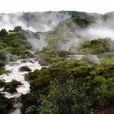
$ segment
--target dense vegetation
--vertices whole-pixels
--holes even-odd
[[[12,111],[13,105],[13,99],[9,99],[5,98],[3,93],[1,94],[0,92],[0,114],[8,114],[11,109]],[[13,94],[17,92],[16,88],[20,85],[21,85],[21,83],[15,80],[10,81],[12,82],[5,83],[4,81],[0,80],[0,88],[4,88],[3,91],[3,92],[7,92],[11,94]]]
[[[114,48],[112,45],[111,41],[109,40],[111,39],[94,39],[96,40],[92,40],[88,41],[89,40],[81,42],[78,49],[79,52],[84,53],[98,54],[106,52],[111,52]]]
[[[26,76],[27,80],[29,80],[29,81],[31,85],[31,93],[22,97],[23,104],[24,104],[22,109],[25,114],[84,114],[89,111],[92,110],[100,109],[111,106],[114,106],[114,90],[113,92],[114,86],[114,80],[113,76],[114,74],[113,69],[114,71],[114,66],[113,62],[103,62],[99,65],[92,65],[88,63],[83,61],[78,61],[68,60],[66,61],[59,61],[56,63],[47,68],[42,68],[40,71],[38,70],[35,71]]]
[[[6,29],[2,29],[0,33],[0,52],[8,53],[24,56],[28,53],[27,50],[28,50],[28,46],[26,42],[25,43],[25,39],[22,33],[20,32],[22,31],[18,31],[17,33],[17,29],[15,32],[16,27],[14,30],[15,31],[10,32],[12,31],[8,32],[4,30]]]
[[[39,57],[40,64],[48,67],[43,68],[40,70],[36,70],[32,73],[30,68],[26,66],[22,66],[19,70],[22,72],[27,71],[30,73],[26,75],[26,80],[29,81],[31,92],[26,95],[22,95],[22,110],[23,114],[85,114],[88,112],[114,106],[114,61],[113,56],[114,58],[113,49],[114,49],[112,43],[109,39],[98,39],[94,40],[86,41],[81,42],[75,53],[58,49],[57,47],[53,48],[56,41],[49,40],[51,45],[44,48],[38,53]],[[10,54],[22,57],[29,57],[29,51],[27,51],[31,48],[26,41],[26,39],[23,34],[23,31],[21,27],[15,27],[14,30],[7,32],[4,28],[0,32],[0,74],[3,74],[4,70],[4,66],[6,61],[6,55],[10,53]],[[92,64],[86,60],[76,60],[68,59],[69,55],[78,54],[93,54],[98,55],[101,59],[99,64]],[[2,81],[0,81],[0,88],[4,87],[4,90],[12,94],[16,92],[16,88],[22,83],[14,80],[9,83],[5,83]],[[11,100],[7,99],[0,94],[0,114],[6,114],[12,107]],[[71,17],[79,24],[81,24],[83,20],[83,26],[81,27],[86,27],[91,21],[88,22],[84,19],[78,22],[77,18]],[[105,53],[108,53],[108,55],[101,55]]]
[[[87,27],[91,24],[95,22],[95,18],[91,15],[88,15],[88,14],[84,12],[80,12],[70,11],[69,14],[70,14],[73,21],[75,23],[81,27],[83,28]]]
[[[0,88],[4,88],[3,92],[4,91],[6,91],[12,94],[18,91],[16,89],[20,84],[21,86],[21,83],[15,80],[13,80],[10,82],[6,83],[2,80],[0,80]]]
[[[13,106],[12,101],[6,98],[2,95],[0,93],[0,114],[7,114],[12,107]]]
[[[40,52],[39,57],[40,55],[40,64],[45,65],[46,65],[50,64],[55,63],[59,60],[63,60],[68,57],[69,54],[71,54],[71,52],[60,50],[50,48],[47,47],[43,48],[44,49]]]
[[[28,48],[29,50],[30,48],[30,47],[28,43],[27,43],[25,38],[23,34],[23,29],[22,31],[21,27],[18,26],[14,28],[14,30],[7,31],[4,29],[3,28],[0,32],[0,75],[4,73],[5,71],[4,66],[7,62],[7,55],[9,54],[13,56],[15,55],[19,57],[23,57],[23,58],[28,56],[29,54]],[[9,99],[5,98],[1,93],[0,96],[0,114],[6,114],[11,110],[13,106],[13,102]],[[0,81],[0,88],[4,88],[4,91],[6,91],[13,94],[13,93],[17,92],[16,89],[20,84],[21,86],[21,83],[17,81],[13,80],[12,82],[6,83],[4,81]]]
[[[26,57],[30,54],[29,53],[28,49],[30,49],[30,47],[28,43],[27,43],[22,31],[21,27],[18,26],[14,28],[15,29],[11,31],[11,29],[8,33],[5,29],[2,29],[0,32],[0,74],[3,74],[4,72],[4,65],[5,65],[7,61],[6,62],[7,57],[5,57],[9,54],[13,55],[12,56],[14,55],[22,57]]]
[[[4,84],[4,91],[6,91],[12,94],[18,91],[15,89],[22,84],[21,83],[15,80],[12,80],[11,82]]]

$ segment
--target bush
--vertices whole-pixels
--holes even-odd
[[[7,36],[8,32],[4,29],[3,28],[0,32],[0,38],[5,37]]]
[[[0,94],[0,114],[8,114],[8,112],[12,109],[13,105],[12,101],[6,98]]]
[[[114,72],[113,64],[108,63],[104,64],[103,63],[98,65],[99,64],[94,65],[83,61],[78,61],[69,60],[65,61],[60,61],[56,63],[53,63],[50,67],[35,71],[36,72],[30,73],[28,74],[27,78],[30,82],[31,86],[31,90],[32,94],[39,96],[40,94],[41,98],[36,98],[41,101],[41,107],[34,108],[40,111],[39,113],[42,114],[74,114],[72,113],[79,114],[83,114],[90,111],[92,108],[92,110],[96,110],[111,106],[114,106],[114,101],[113,103],[114,95],[114,91],[113,93],[114,85],[114,80],[113,75],[114,77]],[[25,109],[32,109],[30,108],[36,104],[32,105]],[[44,80],[48,82],[44,83]]]
[[[38,114],[39,111],[38,108],[41,104],[40,103],[38,99],[40,98],[36,95],[32,93],[30,94],[28,94],[24,96],[22,96],[22,104],[23,102],[22,108],[22,112],[25,114]]]
[[[0,81],[0,88],[3,88],[5,84],[5,82],[1,80]]]
[[[18,32],[23,30],[22,29],[21,26],[17,26],[14,28],[14,32]]]
[[[65,51],[61,50],[57,50],[49,48],[43,48],[43,49],[40,53],[40,62],[42,65],[46,65],[54,63],[60,61],[64,60],[70,53],[70,52]]]
[[[86,93],[83,87],[84,86],[76,87],[78,86],[74,83],[71,83],[74,81],[67,83],[67,85],[63,86],[63,87],[52,84],[52,86],[51,91],[48,96],[44,97],[42,97],[43,99],[41,100],[43,100],[40,110],[40,114],[83,114],[88,110],[90,105],[91,105],[91,100],[90,100],[88,95]]]
[[[77,51],[81,53],[87,53],[98,54],[106,52],[110,52],[114,49],[113,48],[111,44],[111,41],[108,39],[95,39],[97,40],[85,41],[80,43],[78,48]]]
[[[26,77],[26,78],[30,83],[31,87],[31,91],[34,92],[38,92],[40,94],[41,93],[45,93],[47,90],[50,80],[51,79],[49,70],[45,68],[41,69],[39,72],[39,70],[33,71],[35,72],[29,73]]]
[[[4,35],[1,35],[0,44],[0,53],[1,51],[4,55],[8,53],[14,54],[20,56],[25,57],[29,55],[29,53],[28,49],[30,49],[30,47],[26,41],[23,33],[21,32],[20,31],[21,28],[19,27],[15,27],[15,30],[13,31],[8,32],[6,31],[5,33],[5,29],[1,30],[2,33],[0,33]]]
[[[6,91],[13,94],[13,93],[17,92],[16,89],[20,84],[21,86],[21,83],[15,80],[13,80],[10,82],[5,84],[4,89],[4,91]]]
[[[30,72],[32,70],[27,66],[23,66],[19,69],[21,72],[28,71]]]

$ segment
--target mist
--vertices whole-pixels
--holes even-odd
[[[73,15],[68,12],[35,12],[31,13],[24,13],[0,14],[0,29],[5,28],[6,30],[10,30],[14,28],[16,26],[21,26],[26,32],[24,33],[28,42],[32,47],[34,49],[42,50],[42,49],[48,45],[47,39],[55,39],[59,40],[54,44],[60,49],[65,50],[69,50],[73,48],[71,47],[78,46],[79,43],[84,40],[89,40],[101,38],[109,38],[112,40],[114,40],[114,13],[108,13],[103,15],[97,14],[88,14],[90,13],[86,14],[91,17],[88,18],[94,18],[94,23],[92,23],[88,26],[84,28],[81,27],[77,24],[73,22],[71,18],[72,16]]]
[[[44,67],[48,67],[49,64],[42,66],[41,62],[43,62],[39,59],[43,59],[39,55],[43,53],[42,49],[45,47],[51,47],[51,49],[55,49],[54,51],[59,50],[59,51],[63,50],[71,52],[72,53],[68,53],[68,56],[63,59],[68,60],[68,59],[81,60],[85,60],[88,62],[96,64],[100,64],[101,60],[101,58],[97,55],[89,53],[90,54],[77,53],[76,50],[80,43],[86,40],[91,40],[101,38],[106,38],[111,39],[113,43],[114,41],[114,13],[104,14],[106,15],[94,14],[89,14],[77,12],[70,12],[65,11],[61,12],[45,12],[41,13],[37,12],[31,13],[27,13],[5,14],[0,14],[0,29],[4,28],[8,31],[14,29],[15,26],[21,26],[23,30],[19,31],[19,33],[21,32],[25,37],[24,41],[26,40],[27,43],[30,44],[30,49],[28,44],[27,52],[28,50],[33,53],[30,54],[26,56],[26,58],[17,56],[9,53],[10,52],[6,53],[6,64],[4,67],[6,72],[0,76],[1,81],[2,80],[6,82],[5,83],[13,81],[11,80],[15,80],[20,81],[22,85],[16,88],[17,93],[11,94],[10,94],[2,88],[1,89],[0,91],[6,98],[11,99],[16,99],[17,101],[12,103],[14,103],[14,105],[20,103],[17,99],[22,95],[28,94],[30,91],[30,83],[25,79],[25,75],[26,75],[30,72],[28,71],[20,71],[20,68],[26,67],[30,68],[31,71],[39,70]],[[13,114],[19,112],[19,114],[21,114],[20,109],[22,107],[14,107],[13,112],[15,112],[10,114]],[[49,49],[49,57],[46,54],[47,62],[51,54],[52,57],[54,53],[50,53]],[[74,16],[80,20],[76,21],[78,20],[73,21],[73,16]],[[89,23],[90,19],[94,19],[93,21]],[[83,19],[84,23],[81,23]],[[81,26],[80,24],[86,24]],[[45,60],[43,61],[45,65]],[[35,52],[40,52],[38,53],[34,53]],[[32,57],[31,54],[33,55]]]
[[[42,12],[44,13],[38,12],[34,12],[32,13],[20,13],[4,14],[0,14],[0,29],[5,28],[6,30],[10,30],[14,28],[16,26],[20,26],[25,30],[29,30],[33,32],[43,32],[51,30],[52,28],[56,26],[59,22],[68,18],[70,17],[66,14],[61,13],[57,12]]]
[[[63,50],[67,50],[65,51],[71,50],[73,46],[77,47],[79,44],[81,42],[85,40],[91,40],[101,38],[107,38],[112,40],[113,42],[114,40],[114,13],[113,15],[109,13],[110,14],[105,14],[108,15],[106,19],[104,19],[104,15],[93,15],[95,19],[95,22],[84,28],[79,27],[81,26],[76,25],[70,21],[69,22],[69,23],[64,22],[63,26],[62,27],[60,26],[57,28],[61,29],[62,33],[61,31],[62,34],[58,33],[55,34],[58,35],[64,39],[64,42],[59,43],[59,47]],[[70,27],[69,25],[70,23]]]
[[[48,46],[47,45],[46,39],[44,35],[41,33],[36,33],[29,31],[25,31],[24,34],[28,43],[29,43],[33,50],[34,48],[36,50],[37,48],[40,52],[43,48],[44,47]]]

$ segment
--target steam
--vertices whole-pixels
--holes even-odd
[[[24,31],[24,34],[28,42],[32,47],[32,48],[36,50],[36,49],[40,50],[44,49],[42,48],[47,46],[47,44],[46,39],[44,35],[40,33],[35,33],[30,31],[26,31],[25,33]]]
[[[34,50],[35,49],[41,50],[48,45],[47,39],[54,39],[59,41],[54,44],[58,46],[56,47],[63,50],[67,50],[67,51],[79,45],[79,41],[80,42],[84,40],[89,40],[101,38],[109,38],[112,40],[114,40],[114,15],[113,13],[105,14],[107,15],[91,14],[87,14],[92,16],[95,18],[95,23],[90,24],[88,27],[84,28],[82,28],[77,25],[72,21],[71,16],[68,12],[35,12],[33,13],[26,13],[8,14],[0,14],[0,28],[6,28],[7,30],[12,29],[16,26],[22,26],[23,29],[26,30],[25,35],[27,40]],[[50,35],[50,31],[52,32]]]
[[[55,12],[35,12],[33,13],[24,13],[8,14],[0,14],[0,29],[5,28],[7,30],[11,30],[16,26],[21,26],[24,30],[28,30],[27,31],[25,34],[27,41],[29,42],[33,49],[43,50],[41,49],[47,45],[47,44],[45,40],[45,36],[43,35],[33,35],[37,32],[46,32],[51,31],[61,22],[71,17],[67,14],[69,13]]]
[[[79,43],[85,40],[91,40],[101,38],[110,38],[113,42],[114,40],[114,14],[112,19],[112,17],[107,19],[107,20],[102,19],[104,18],[100,18],[103,16],[96,17],[95,23],[93,23],[87,27],[86,28],[82,28],[76,25],[74,24],[76,23],[70,22],[72,21],[66,22],[64,20],[63,26],[58,26],[59,30],[60,31],[53,32],[56,33],[55,36],[55,38],[58,34],[63,40],[63,42],[59,43],[59,47],[60,49],[68,51],[68,50],[71,51],[72,47],[76,47],[80,44]],[[61,33],[59,32],[62,31]],[[110,17],[110,15],[108,16]]]
[[[23,29],[28,30],[35,32],[43,32],[51,30],[51,29],[57,25],[57,24],[66,19],[70,17],[69,16],[68,14],[65,14],[57,12],[48,12],[40,13],[42,12],[38,12],[34,13],[24,13],[8,14],[0,14],[0,29],[5,28],[6,30],[10,30],[14,28],[16,26],[21,26]]]
[[[59,12],[36,12],[34,13],[26,13],[6,14],[0,14],[0,29],[5,28],[6,30],[10,30],[14,28],[16,26],[21,26],[24,30],[24,34],[28,43],[32,46],[33,50],[37,50],[35,49],[41,50],[45,47],[49,45],[48,39],[51,40],[54,46],[56,45],[58,49],[61,49],[67,51],[74,51],[79,44],[81,42],[85,40],[89,40],[101,38],[109,38],[114,41],[114,12],[112,16],[112,14],[108,14],[105,20],[103,16],[104,15],[99,15],[93,14],[92,16],[96,18],[95,23],[93,23],[85,28],[82,28],[72,21],[71,16],[68,12],[63,12],[65,13]],[[41,69],[42,67],[35,58],[29,58],[24,60],[17,57],[8,53],[7,55],[6,53],[6,61],[5,70],[10,72],[8,72],[0,76],[0,79],[5,81],[6,83],[15,80],[19,81],[22,85],[20,87],[16,88],[17,92],[18,93],[11,94],[5,91],[4,93],[4,88],[0,88],[0,93],[2,93],[8,98],[19,98],[21,95],[26,94],[30,92],[30,86],[28,82],[26,81],[24,77],[28,72],[23,72],[19,71],[20,67],[27,66],[33,71],[36,69]],[[100,63],[100,59],[95,55],[81,55],[74,53],[74,55],[69,55],[68,59],[75,59],[79,60],[81,59],[86,60],[93,63],[98,64]],[[20,112],[17,107],[16,113]],[[13,60],[16,62],[11,62]]]
[[[114,40],[114,15],[110,14],[108,14],[107,18],[104,20],[102,15],[97,15],[93,14],[92,16],[96,19],[94,24],[92,24],[89,26],[85,28],[81,28],[74,23],[71,19],[71,15],[67,12],[61,13],[63,12],[36,12],[32,13],[26,13],[8,14],[0,14],[0,29],[3,28],[10,30],[14,28],[16,26],[23,26],[21,27],[25,30],[29,30],[25,33],[27,40],[33,48],[33,49],[37,49],[42,50],[42,48],[47,46],[48,44],[46,40],[49,34],[50,34],[49,31],[55,31],[51,34],[53,34],[50,38],[60,39],[59,38],[63,39],[63,41],[60,41],[59,44],[57,44],[60,49],[63,49],[68,51],[70,49],[74,46],[76,46],[78,45],[80,41],[86,40],[90,40],[100,38],[109,38],[112,40]],[[41,32],[43,33],[39,33],[36,35],[35,36],[36,32]]]
[[[30,87],[29,82],[25,81],[25,77],[24,79],[25,74],[29,73],[27,71],[21,72],[19,69],[24,66],[28,66],[32,71],[32,72],[37,69],[39,69],[40,71],[41,67],[37,60],[33,58],[30,59],[21,59],[14,62],[10,62],[9,64],[5,65],[5,70],[10,72],[4,74],[0,76],[0,80],[2,80],[6,82],[6,83],[8,82],[12,82],[10,81],[15,80],[21,82],[22,85],[17,88],[16,87],[17,93],[11,94],[7,92],[1,92],[3,91],[1,87],[0,90],[1,90],[0,92],[6,95],[4,96],[10,99],[11,98],[15,98],[19,97],[23,94],[26,94],[30,92]]]
[[[91,39],[105,38],[111,38],[109,39],[114,40],[114,29],[112,29],[112,28],[105,25],[106,26],[100,26],[100,28],[97,24],[96,26],[91,26],[86,30],[84,31],[85,33],[83,37],[87,37]]]

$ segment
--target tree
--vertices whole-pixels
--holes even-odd
[[[21,26],[17,26],[14,28],[14,32],[18,32],[22,30]]]
[[[8,33],[5,29],[1,29],[0,33],[0,37],[6,37]]]

